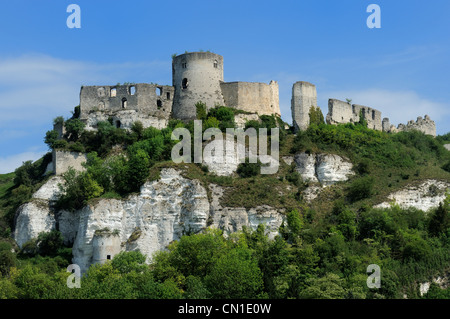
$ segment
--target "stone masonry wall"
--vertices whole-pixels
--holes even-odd
[[[381,112],[372,108],[365,106],[355,104],[351,105],[350,103],[341,101],[336,99],[329,99],[328,108],[328,113],[326,118],[327,124],[337,124],[354,123],[359,122],[360,118],[360,113],[364,117],[368,124],[368,128],[381,131],[382,129]]]
[[[402,124],[399,124],[396,130],[396,131],[400,131],[417,130],[431,136],[436,137],[436,125],[434,121],[427,115],[426,114],[424,118],[420,117],[418,117],[416,121],[410,120],[406,125]]]
[[[170,86],[166,86],[154,84],[141,83],[137,84],[110,86],[82,86],[80,93],[80,118],[83,120],[89,119],[91,113],[100,111],[110,115],[122,111],[134,110],[146,116],[154,116],[165,119],[169,118],[171,113],[174,95],[174,88]]]
[[[279,104],[279,94],[278,83],[272,80],[270,84],[253,82],[224,82],[220,84],[224,100],[224,104],[229,107],[261,115],[273,115],[271,114],[281,115]]]
[[[354,122],[355,118],[352,111],[352,107],[349,103],[345,102],[335,99],[329,99],[328,104],[328,112],[326,120],[328,124],[343,124],[347,123]]]
[[[54,150],[52,154],[53,172],[56,175],[61,175],[67,171],[71,167],[78,171],[83,171],[84,169],[81,163],[85,163],[87,159],[85,154],[81,153],[64,151]]]
[[[173,114],[174,118],[185,120],[195,119],[196,115],[196,111],[195,104],[200,101],[206,104],[207,108],[212,108],[218,105],[224,105],[220,84],[223,80],[223,56],[209,52],[193,52],[179,55],[173,58],[172,63],[172,79],[175,90],[175,95],[173,107]]]

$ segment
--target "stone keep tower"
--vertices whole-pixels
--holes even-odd
[[[215,107],[217,104],[224,105],[224,101],[220,85],[223,80],[223,56],[209,52],[193,52],[179,55],[173,58],[172,63],[172,71],[173,87],[175,88],[173,108],[173,117],[184,120],[196,119],[196,111],[195,104],[200,101],[206,104],[208,109]]]
[[[308,128],[310,120],[309,115],[309,111],[312,106],[317,107],[317,93],[315,85],[308,82],[299,81],[299,82],[294,83],[292,91],[291,109],[293,121],[294,128],[296,132],[299,130],[305,130]]]

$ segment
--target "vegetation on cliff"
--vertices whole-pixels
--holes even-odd
[[[202,233],[185,236],[170,245],[167,251],[157,253],[149,266],[144,264],[145,257],[137,252],[122,253],[106,264],[92,266],[82,280],[80,289],[67,289],[67,266],[70,262],[70,247],[65,247],[58,232],[43,235],[19,250],[10,237],[16,208],[31,198],[32,193],[45,181],[45,170],[51,159],[50,154],[35,163],[27,162],[13,173],[0,176],[0,298],[401,298],[405,292],[409,298],[419,298],[418,283],[450,270],[450,197],[435,210],[425,212],[415,209],[377,209],[371,208],[389,194],[413,182],[430,178],[450,181],[450,153],[442,145],[449,142],[448,134],[434,138],[415,131],[389,134],[368,129],[362,124],[325,125],[322,117],[315,109],[314,120],[308,130],[295,134],[275,117],[266,116],[246,123],[246,127],[269,128],[281,126],[280,156],[291,156],[298,152],[338,154],[352,160],[356,174],[350,181],[330,186],[309,204],[303,198],[303,191],[310,183],[304,181],[292,166],[280,161],[280,169],[275,175],[260,175],[259,164],[241,164],[236,177],[218,177],[199,164],[175,164],[170,161],[171,150],[176,141],[171,140],[172,130],[183,126],[193,132],[193,123],[171,120],[167,129],[144,128],[137,121],[130,132],[117,128],[109,122],[100,122],[96,132],[86,131],[73,119],[65,140],[58,140],[54,133],[47,133],[45,139],[49,146],[89,153],[85,173],[70,171],[63,176],[66,181],[65,192],[57,204],[61,208],[76,210],[95,197],[120,198],[137,191],[145,180],[156,178],[160,169],[169,166],[179,167],[186,177],[198,179],[202,183],[216,183],[226,189],[221,201],[224,206],[249,207],[266,204],[286,212],[287,220],[274,240],[269,240],[262,225],[255,232],[245,229],[225,239],[219,230],[206,230]],[[221,107],[206,112],[199,103],[196,114],[210,127],[224,128],[235,125],[233,109]],[[382,284],[380,289],[371,289],[366,286],[368,264],[378,264],[382,270]],[[424,298],[448,298],[448,291],[433,286]]]

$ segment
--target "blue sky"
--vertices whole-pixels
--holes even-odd
[[[79,104],[80,85],[104,85],[128,82],[150,82],[171,85],[171,54],[188,51],[209,50],[224,56],[224,81],[278,82],[280,87],[280,105],[283,119],[291,124],[290,103],[292,84],[297,81],[308,81],[317,85],[318,103],[326,115],[328,98],[352,99],[354,103],[366,105],[378,109],[396,125],[428,114],[436,121],[438,134],[450,132],[450,91],[449,87],[450,59],[450,2],[443,0],[426,1],[410,0],[337,0],[254,1],[250,0],[230,1],[176,1],[46,0],[15,0],[0,3],[0,173],[10,172],[27,160],[36,160],[48,150],[42,139],[56,116],[70,117],[74,106]],[[70,29],[66,26],[67,6],[73,2],[81,7],[81,29]],[[366,24],[367,16],[366,8],[373,2],[381,7],[381,29],[369,29]]]

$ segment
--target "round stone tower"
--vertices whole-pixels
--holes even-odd
[[[94,234],[92,241],[93,254],[92,257],[92,263],[98,263],[102,264],[111,259],[117,254],[121,251],[121,244],[120,237],[116,234],[106,231],[97,230]]]
[[[223,56],[209,52],[192,52],[179,55],[173,58],[172,63],[172,72],[173,86],[175,90],[172,110],[174,118],[185,120],[196,119],[196,111],[195,104],[200,101],[206,104],[208,109],[212,108],[218,104],[224,106],[224,102],[220,84],[223,80]]]

